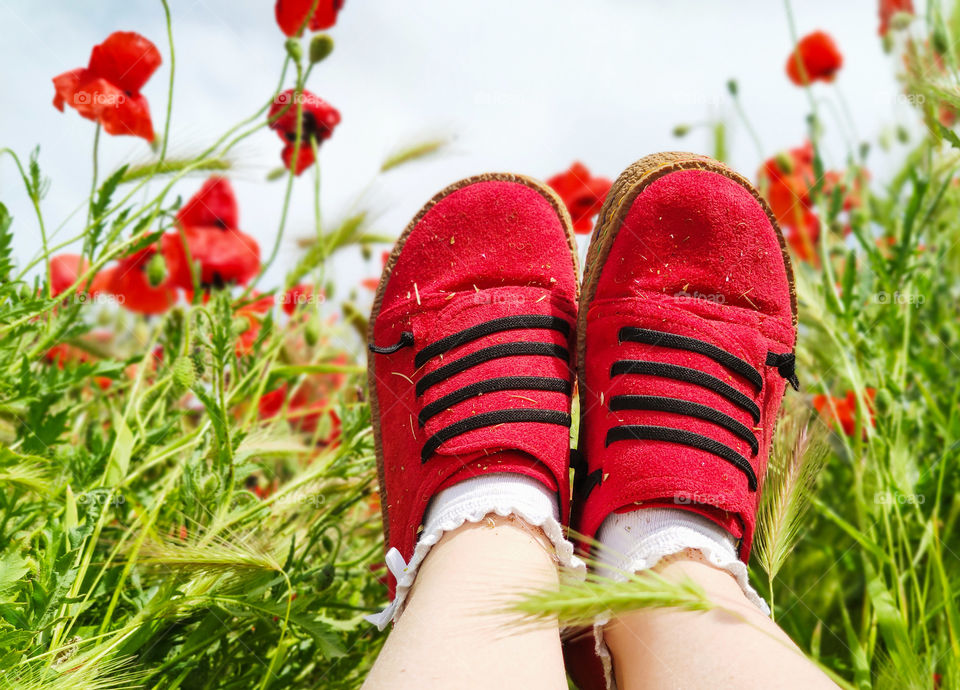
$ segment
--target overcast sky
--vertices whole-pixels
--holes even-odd
[[[784,5],[773,0],[741,0],[737,3],[684,0],[488,0],[473,3],[435,0],[348,0],[333,34],[337,50],[313,75],[309,88],[339,108],[344,120],[322,150],[324,215],[332,220],[342,215],[365,189],[365,202],[379,214],[375,230],[396,235],[432,193],[460,177],[488,170],[516,171],[544,178],[581,159],[594,173],[614,177],[630,162],[650,152],[679,148],[710,152],[708,132],[700,128],[679,142],[671,133],[675,125],[725,117],[730,123],[731,163],[753,179],[761,158],[735,116],[725,85],[733,77],[767,155],[804,141],[807,106],[804,94],[786,80],[783,68],[791,47]],[[52,76],[87,63],[91,47],[116,30],[138,31],[157,43],[165,62],[145,88],[157,131],[162,130],[170,63],[160,0],[0,0],[0,94],[0,147],[9,146],[25,157],[34,145],[41,144],[41,165],[53,183],[44,207],[49,228],[58,227],[83,200],[90,185],[93,124],[69,109],[62,114],[52,107]],[[269,0],[171,0],[177,68],[170,153],[175,156],[197,152],[233,124],[255,111],[275,86],[285,51]],[[799,33],[823,28],[835,37],[846,59],[835,88],[818,86],[833,161],[841,161],[844,151],[837,93],[845,97],[859,139],[873,139],[886,126],[915,118],[896,95],[894,59],[883,54],[877,34],[876,0],[805,0],[794,3]],[[241,227],[258,239],[266,254],[273,241],[283,194],[282,182],[267,183],[264,176],[279,163],[280,143],[275,134],[263,130],[235,151],[233,177],[240,200]],[[35,222],[11,161],[0,159],[0,199],[15,214],[15,252],[21,262],[35,256],[40,244]],[[445,156],[394,171],[369,187],[383,156],[412,138],[436,133],[453,135],[454,142]],[[310,234],[313,178],[305,173],[296,190],[281,264],[266,282],[276,284],[295,255],[294,238]],[[105,136],[101,142],[101,171],[148,158],[149,148],[141,139]],[[366,265],[355,255],[345,256],[335,267],[338,283],[348,285],[379,270],[379,253]],[[902,152],[871,154],[875,181]],[[85,215],[81,212],[65,223],[56,241],[78,233]],[[198,188],[203,177],[183,179],[178,188],[185,198]]]

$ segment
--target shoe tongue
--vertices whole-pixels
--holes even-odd
[[[526,453],[515,451],[500,451],[496,452],[475,453],[456,457],[462,464],[462,469],[454,473],[441,484],[436,493],[473,477],[497,473],[512,473],[519,474],[536,479],[545,485],[551,490],[557,490],[556,481],[551,471],[539,461]]]

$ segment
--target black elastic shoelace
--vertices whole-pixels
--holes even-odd
[[[544,329],[558,331],[568,338],[571,331],[570,323],[561,318],[547,315],[515,315],[491,320],[466,329],[427,345],[414,355],[414,365],[418,370],[432,359],[460,346],[498,332],[526,329]],[[417,397],[421,396],[431,387],[480,364],[504,357],[539,356],[558,358],[568,363],[570,358],[568,349],[554,343],[521,341],[488,346],[453,361],[420,378],[415,387]],[[445,441],[473,430],[508,423],[532,422],[571,426],[570,414],[556,410],[527,409],[502,409],[470,416],[442,428],[426,440],[421,452],[421,460],[425,463]],[[458,389],[423,407],[418,416],[419,427],[423,427],[429,419],[458,403],[487,393],[512,390],[535,390],[570,394],[572,387],[569,380],[553,377],[525,376],[505,376],[476,382]],[[391,354],[404,347],[413,345],[413,333],[402,332],[398,343],[385,347],[370,346],[371,351],[380,354]]]
[[[647,425],[622,425],[613,427],[607,433],[605,444],[628,440],[654,440],[685,445],[717,455],[742,471],[746,477],[750,491],[757,491],[757,477],[750,462],[733,448],[705,435],[677,428]],[[633,374],[655,376],[693,384],[717,394],[750,414],[755,424],[760,422],[760,409],[754,401],[740,391],[716,377],[694,368],[646,360],[618,360],[612,365],[610,376]],[[755,431],[735,419],[707,405],[665,396],[645,395],[618,395],[610,400],[610,411],[635,410],[651,410],[684,415],[710,422],[728,431],[748,443],[754,456],[760,451]],[[619,342],[635,342],[661,347],[689,351],[706,356],[750,382],[758,394],[763,388],[762,374],[746,361],[715,345],[695,338],[643,328],[625,327],[618,332]],[[792,353],[780,354],[769,352],[764,363],[768,366],[776,366],[780,375],[798,389],[799,383],[795,374],[795,359]]]

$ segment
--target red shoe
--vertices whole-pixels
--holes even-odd
[[[439,491],[470,477],[510,471],[534,478],[558,494],[562,523],[567,525],[569,509],[569,432],[578,290],[575,241],[567,211],[553,192],[533,179],[508,174],[489,174],[462,180],[439,193],[413,219],[389,256],[375,299],[369,332],[370,350],[368,372],[391,595],[397,593],[396,573],[410,567],[418,532],[430,499]]]
[[[702,514],[728,530],[739,542],[739,557],[747,562],[754,534],[755,518],[777,416],[787,381],[798,387],[794,371],[796,304],[791,267],[782,236],[769,208],[747,180],[713,160],[692,154],[668,153],[645,157],[622,174],[614,185],[602,209],[589,250],[580,314],[579,363],[582,419],[580,448],[586,457],[586,469],[577,476],[578,531],[592,538],[608,514],[655,506],[673,506]]]

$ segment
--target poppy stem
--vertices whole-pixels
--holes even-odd
[[[93,145],[92,164],[92,179],[87,218],[86,224],[88,227],[93,219],[93,209],[95,202],[98,178],[98,154],[101,126],[99,122],[96,125]],[[92,258],[93,247],[90,247],[90,258]]]
[[[175,59],[175,51],[172,30],[172,23],[171,14],[167,0],[161,0],[165,14],[166,26],[170,55],[170,74],[168,84],[168,97],[163,136],[159,158],[156,166],[158,170],[162,167],[167,151],[172,113],[173,93],[176,60]]]
[[[738,92],[731,92],[731,96],[738,116],[748,133],[757,151],[758,156],[761,161],[764,159],[764,148],[758,134],[750,121],[740,100]]]
[[[296,124],[294,146],[290,162],[284,198],[279,225],[271,252],[267,260],[262,264],[259,272],[244,292],[242,297],[246,296],[259,282],[276,258],[281,244],[286,224],[292,193],[293,183],[296,177],[302,143],[303,123],[303,103],[304,73],[301,63],[296,63],[297,77],[296,86],[294,90],[296,101]]]
[[[315,229],[318,243],[323,240],[322,220],[320,198],[321,180],[321,174],[318,150],[319,146],[315,136],[311,135],[310,140],[310,144],[315,162],[314,201]]]

